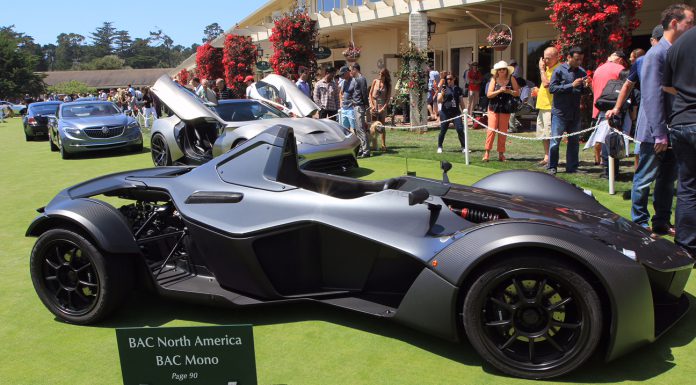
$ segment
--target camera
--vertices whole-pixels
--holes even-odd
[[[623,125],[623,116],[620,114],[616,114],[607,120],[610,127],[620,130],[622,129]]]

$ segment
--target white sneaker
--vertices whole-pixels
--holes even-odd
[[[442,153],[442,148],[438,147],[437,152],[438,154]]]

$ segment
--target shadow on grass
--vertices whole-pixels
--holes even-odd
[[[245,307],[207,306],[159,298],[151,294],[134,293],[122,308],[106,322],[96,326],[110,328],[137,327],[158,327],[174,320],[182,320],[219,325],[240,324],[250,324],[255,326],[268,325],[276,325],[307,321],[321,321],[360,330],[369,333],[402,341],[441,356],[468,366],[482,366],[482,360],[468,343],[461,344],[444,340],[409,328],[393,321],[331,306],[318,303],[300,301],[293,303],[257,305]]]
[[[135,152],[132,150],[127,148],[113,149],[71,154],[71,158],[67,161],[78,160],[92,159],[107,158],[115,158],[146,153],[150,153],[150,148],[145,146],[144,146],[142,150]]]
[[[680,347],[688,345],[696,338],[696,330],[693,326],[696,322],[696,313],[692,310],[687,313],[676,325],[658,340],[609,363],[604,362],[604,355],[596,354],[585,366],[555,381],[567,383],[609,383],[625,381],[645,381],[686,363],[675,362],[672,353],[672,348]],[[688,372],[684,372],[683,377],[684,383],[689,383],[693,380]],[[687,293],[690,303],[696,302],[696,297]]]
[[[483,360],[467,342],[460,343],[450,342],[409,328],[393,321],[312,302],[260,305],[245,307],[218,307],[178,302],[142,293],[133,293],[125,304],[109,321],[97,326],[109,328],[134,327],[158,327],[177,319],[217,325],[239,324],[266,325],[277,325],[308,321],[323,321],[402,341],[432,353],[468,366],[480,366],[491,375],[506,377],[505,375]],[[679,365],[672,356],[672,348],[688,345],[696,338],[696,311],[687,313],[681,321],[656,342],[645,346],[612,362],[605,362],[606,343],[600,344],[598,351],[588,362],[568,375],[553,379],[554,383],[614,383],[626,381],[644,381],[652,379]],[[696,297],[686,294],[691,302],[695,301]]]
[[[345,176],[355,178],[361,178],[369,175],[375,172],[374,171],[374,170],[362,167],[358,167],[351,170],[345,174]]]

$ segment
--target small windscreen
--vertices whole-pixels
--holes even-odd
[[[105,116],[116,115],[120,114],[119,109],[111,103],[80,103],[82,104],[66,105],[61,106],[61,116],[65,118],[78,117],[82,118],[86,117]]]
[[[229,122],[237,122],[258,120],[280,118],[287,118],[289,116],[281,111],[269,105],[254,101],[250,101],[246,102],[222,103],[214,107],[215,110],[222,119]]]

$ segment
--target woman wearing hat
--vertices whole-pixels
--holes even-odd
[[[510,66],[504,61],[497,62],[491,71],[493,76],[487,88],[487,96],[489,100],[488,113],[488,123],[489,129],[487,132],[485,146],[485,152],[482,160],[486,162],[488,161],[496,134],[492,129],[505,133],[508,131],[510,116],[514,108],[514,98],[519,97],[520,89],[515,79],[512,75],[515,67]],[[498,134],[498,142],[497,147],[499,161],[505,161],[506,159],[504,154],[506,149],[505,145],[506,139],[505,135]]]

